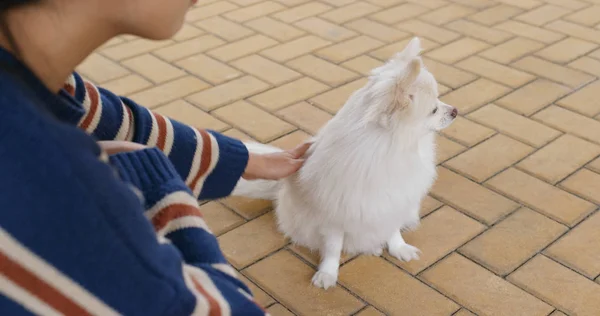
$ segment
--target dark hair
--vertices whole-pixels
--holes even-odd
[[[37,0],[0,0],[0,13],[4,13],[6,11],[15,7],[29,3],[37,2]]]

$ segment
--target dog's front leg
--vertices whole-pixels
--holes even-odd
[[[324,246],[320,249],[321,261],[318,270],[312,278],[312,282],[315,286],[326,289],[335,285],[337,280],[340,260],[343,246],[343,240],[344,236],[343,232],[339,232],[329,232],[323,235]]]
[[[393,235],[388,242],[388,250],[390,254],[400,260],[407,262],[411,260],[418,260],[420,251],[419,249],[413,246],[406,243],[403,238],[399,229]]]

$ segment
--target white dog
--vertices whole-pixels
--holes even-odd
[[[393,257],[406,261],[418,258],[419,250],[403,241],[400,231],[415,227],[419,222],[420,204],[435,180],[435,132],[449,126],[457,115],[457,109],[438,100],[437,81],[423,66],[419,54],[421,50],[419,38],[413,38],[405,49],[385,64],[373,70],[367,84],[352,95],[341,110],[320,130],[307,154],[308,158],[302,169],[295,175],[281,182],[267,181],[241,181],[234,191],[233,195],[276,200],[276,211],[280,230],[295,243],[320,252],[321,260],[318,270],[312,280],[314,285],[327,289],[336,284],[341,252],[380,255],[385,244]],[[263,144],[249,143],[248,147],[251,152],[262,153],[280,150]]]

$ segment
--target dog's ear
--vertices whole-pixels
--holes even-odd
[[[418,57],[422,50],[421,43],[420,39],[418,37],[414,37],[414,38],[410,40],[406,47],[393,58],[397,60],[406,62],[413,59],[414,58]]]

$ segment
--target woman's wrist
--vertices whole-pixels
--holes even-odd
[[[264,156],[257,154],[249,153],[248,161],[242,177],[247,180],[254,180],[259,178],[265,165],[264,160]]]

